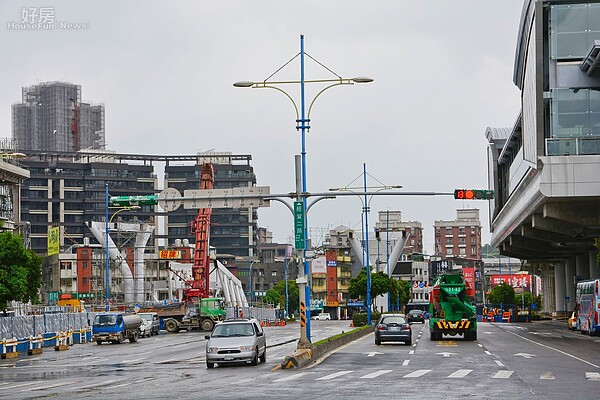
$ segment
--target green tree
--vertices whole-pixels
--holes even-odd
[[[489,304],[515,304],[515,292],[513,287],[509,285],[504,282],[500,284],[491,289],[489,294],[487,298]]]
[[[410,286],[409,282],[404,280],[398,279],[390,279],[391,288],[390,289],[390,301],[392,305],[399,303],[402,307],[402,305],[406,305],[410,298]]]
[[[266,293],[262,298],[263,303],[272,304],[276,306],[279,304],[283,304],[280,301],[280,294],[277,290],[273,289],[269,289]],[[284,301],[283,305],[284,303],[285,305],[285,299]]]
[[[0,235],[0,309],[6,310],[8,301],[17,301],[39,303],[38,292],[42,282],[41,274],[42,268],[42,259],[36,255],[33,251],[25,248],[22,237],[9,232],[2,232]]]
[[[299,310],[299,289],[297,284],[295,280],[288,280],[288,306],[290,314],[295,312]],[[273,287],[279,294],[279,302],[284,308],[286,303],[285,298],[285,279],[276,283]]]
[[[391,285],[390,279],[386,273],[379,271],[381,272],[371,273],[370,291],[371,301],[371,305],[373,304],[376,297],[390,291]],[[350,280],[349,294],[350,298],[366,298],[367,290],[367,275],[366,268],[363,268],[358,275]]]

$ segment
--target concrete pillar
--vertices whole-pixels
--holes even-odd
[[[542,286],[543,291],[542,295],[543,307],[543,311],[552,313],[557,311],[555,299],[557,298],[553,295],[555,292],[555,278],[553,274],[553,268],[546,264],[542,271]]]
[[[566,259],[565,276],[566,288],[566,292],[565,296],[569,298],[566,302],[566,311],[572,310],[573,308],[576,295],[575,270],[575,258]]]
[[[577,280],[586,280],[590,278],[589,274],[590,272],[589,261],[589,257],[586,253],[582,255],[577,255],[575,259],[576,271]]]
[[[556,313],[556,317],[562,317],[563,319],[566,314],[565,309],[566,282],[565,279],[565,265],[561,262],[556,262],[554,268],[555,292]]]
[[[596,258],[596,254],[597,254],[596,250],[594,250],[589,252],[589,278],[592,279],[596,279],[600,278],[600,266],[599,266]]]

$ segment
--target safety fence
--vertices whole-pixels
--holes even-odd
[[[477,315],[478,322],[503,322],[507,323],[516,322],[531,322],[531,311],[527,308],[522,310],[519,306],[510,304],[487,304],[489,305],[478,306]]]
[[[239,318],[254,318],[260,321],[262,326],[280,326],[285,325],[284,311],[280,309],[256,307],[226,307],[226,319]]]
[[[2,358],[8,358],[15,357],[19,353],[37,354],[45,347],[53,346],[57,350],[63,350],[76,343],[85,343],[90,341],[92,334],[90,321],[94,319],[95,313],[84,312],[86,313],[66,313],[0,317],[0,343],[2,347]]]

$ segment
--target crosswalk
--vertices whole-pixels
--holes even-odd
[[[312,376],[315,381],[329,381],[337,379],[374,379],[392,375],[396,378],[400,377],[404,379],[419,378],[425,377],[429,374],[440,374],[431,369],[418,369],[410,372],[404,371],[399,374],[395,370],[383,369],[365,373],[367,374],[352,370],[343,370],[324,375],[319,375],[315,372],[300,372],[296,373],[272,380],[272,382],[287,382],[303,378],[308,378]],[[445,371],[440,378],[461,379],[468,377],[474,373],[474,369],[459,369],[454,371]],[[510,379],[513,375],[515,371],[502,369],[485,373],[490,379]],[[588,381],[600,381],[600,372],[586,372],[584,378]],[[542,371],[539,377],[540,380],[556,380],[556,376],[550,371]],[[481,370],[478,375],[481,376]]]

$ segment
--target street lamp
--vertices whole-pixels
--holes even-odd
[[[123,211],[135,209],[139,209],[142,207],[135,205],[131,206],[119,207],[115,207],[119,209],[109,218],[109,207],[109,202],[108,181],[105,184],[105,197],[106,201],[105,208],[105,272],[105,311],[108,312],[110,308],[109,303],[110,292],[109,261],[109,225],[117,214]]]
[[[242,88],[268,88],[277,90],[286,96],[293,104],[296,114],[296,129],[301,131],[301,193],[297,189],[297,201],[302,203],[302,221],[304,229],[303,236],[303,249],[304,271],[298,282],[300,286],[304,286],[304,291],[300,290],[301,294],[301,332],[300,344],[305,345],[310,343],[310,305],[309,264],[306,255],[308,240],[307,209],[306,158],[306,133],[310,128],[310,112],[315,101],[324,91],[339,85],[352,85],[356,83],[371,83],[373,79],[365,77],[343,78],[334,73],[338,79],[305,80],[304,69],[305,52],[304,47],[304,35],[300,35],[300,53],[293,57],[286,65],[300,55],[300,81],[268,81],[272,76],[279,71],[282,67],[262,82],[246,81],[235,82],[232,86]],[[320,83],[329,85],[315,95],[308,108],[308,115],[305,111],[305,83]],[[286,91],[274,85],[283,85],[286,84],[300,84],[300,113],[293,98]],[[304,299],[305,309],[304,311],[302,305]]]

